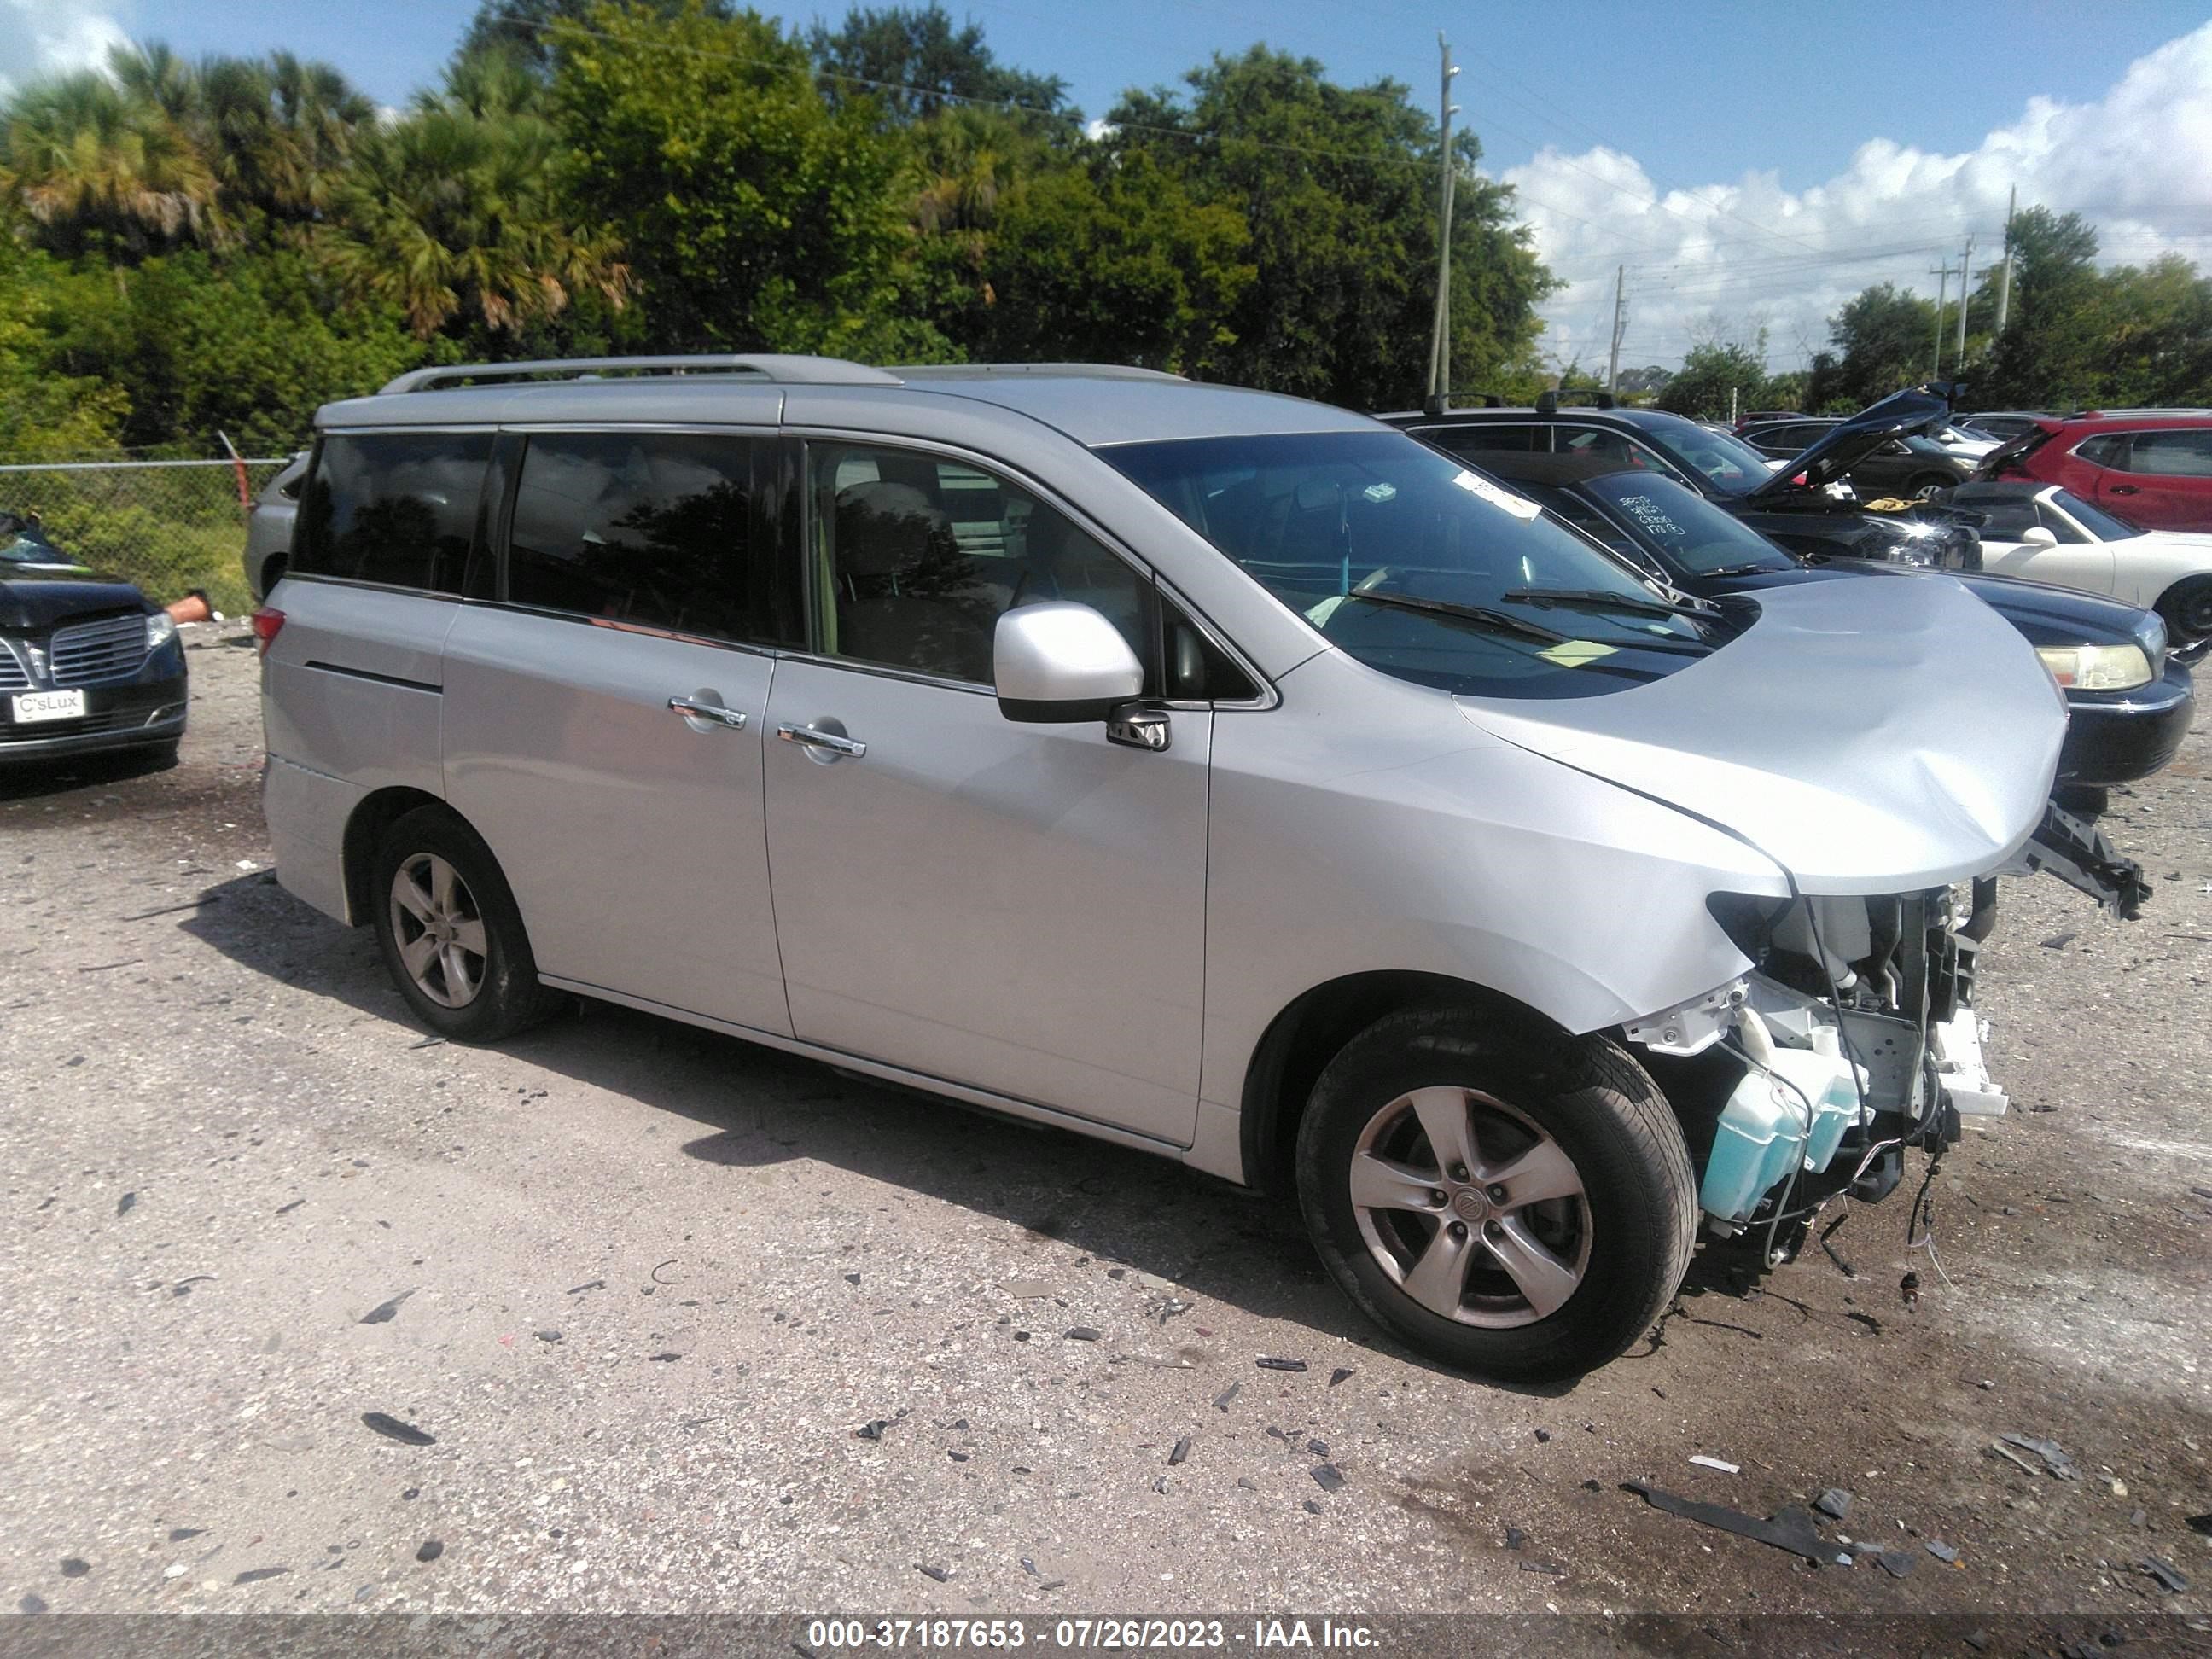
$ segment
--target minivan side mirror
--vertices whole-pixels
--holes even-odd
[[[2027,528],[2022,533],[2021,539],[2024,544],[2043,548],[2055,547],[2057,544],[2056,533],[2041,525]]]
[[[1105,720],[1114,709],[1142,696],[1143,666],[1119,630],[1097,610],[1075,602],[1053,601],[1019,605],[999,616],[993,646],[995,689],[1000,711],[1006,720],[1021,723],[1073,724]]]

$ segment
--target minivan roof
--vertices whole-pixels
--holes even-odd
[[[680,359],[639,360],[657,372],[622,373],[622,360],[481,366],[486,380],[508,374],[592,375],[602,367],[617,371],[607,378],[541,379],[439,390],[413,388],[458,373],[403,376],[379,395],[329,404],[317,414],[320,427],[422,426],[584,421],[768,424],[805,421],[807,408],[827,397],[841,412],[881,401],[913,407],[916,399],[987,404],[1033,419],[1087,447],[1188,438],[1371,428],[1376,423],[1362,415],[1279,394],[1191,382],[1174,376],[1109,364],[950,365],[881,371],[827,358],[692,359],[697,368],[671,373]]]

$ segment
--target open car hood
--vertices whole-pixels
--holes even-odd
[[[1984,874],[2008,860],[2039,826],[2066,726],[2065,704],[2053,680],[2017,630],[1954,580],[1934,577],[1915,581],[1839,580],[1759,589],[1757,621],[1712,655],[1662,679],[1612,695],[1543,702],[1458,696],[1465,717],[1492,735],[1724,827],[1784,866],[1804,892],[1841,895],[1905,892]]]
[[[1892,394],[1838,424],[1781,467],[1772,478],[1747,493],[1747,500],[1774,500],[1802,489],[1820,489],[1841,478],[1880,445],[1950,417],[1949,405],[1940,397],[1914,388]]]

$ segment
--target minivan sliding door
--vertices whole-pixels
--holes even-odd
[[[466,604],[447,643],[444,750],[448,796],[489,843],[514,892],[543,975],[577,986],[778,1035],[790,1033],[769,895],[762,787],[762,736],[776,646],[795,635],[800,612],[794,583],[780,573],[769,501],[775,447],[769,431],[659,431],[635,428],[512,434],[508,494],[495,513],[491,541],[501,555],[495,600]]]

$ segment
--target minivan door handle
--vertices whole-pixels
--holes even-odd
[[[712,722],[728,728],[741,729],[746,725],[747,716],[744,712],[680,696],[668,698],[667,708],[689,718]]]
[[[779,725],[777,734],[781,739],[838,756],[856,758],[865,756],[866,750],[866,743],[812,727],[789,724]]]

